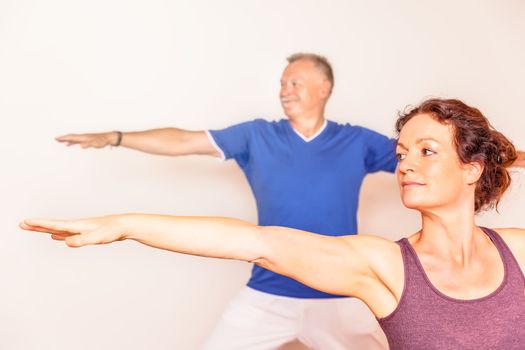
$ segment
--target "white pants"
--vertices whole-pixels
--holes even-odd
[[[354,298],[306,299],[285,297],[264,293],[245,287],[229,305],[211,336],[202,348],[204,350],[265,350],[276,349],[288,342],[297,339],[309,347],[316,350],[381,350],[388,349],[387,340],[374,316],[364,303]]]

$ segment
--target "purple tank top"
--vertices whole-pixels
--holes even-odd
[[[482,298],[467,300],[454,299],[443,294],[433,286],[425,273],[416,253],[405,237],[397,242],[401,247],[404,266],[404,289],[398,306],[391,314],[378,320],[388,339],[390,350],[431,350],[438,349],[457,350],[477,349],[520,350],[525,349],[525,278],[516,260],[502,238],[495,232],[486,228],[482,228],[497,248],[504,264],[504,277],[500,286],[493,292]]]

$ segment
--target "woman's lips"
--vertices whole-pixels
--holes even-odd
[[[403,181],[401,184],[403,188],[415,188],[419,187],[424,186],[424,185],[425,184],[414,181]]]

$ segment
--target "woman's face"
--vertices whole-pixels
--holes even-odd
[[[418,114],[408,121],[403,127],[400,133],[396,151],[399,161],[397,176],[402,202],[408,208],[425,211],[449,207],[455,207],[465,202],[473,205],[476,176],[474,176],[472,166],[462,164],[459,159],[453,141],[453,126],[446,124],[442,124],[428,114]]]

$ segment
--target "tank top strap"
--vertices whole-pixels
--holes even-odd
[[[426,284],[426,280],[424,271],[420,267],[419,259],[416,254],[407,238],[403,238],[397,241],[401,248],[401,253],[404,267],[405,293],[409,293],[413,286],[421,285],[421,283]]]
[[[410,266],[414,267],[418,265],[419,260],[415,252],[407,238],[406,237],[397,241],[397,242],[401,247],[401,251],[403,259],[403,262],[405,266],[405,271],[408,266]]]
[[[407,238],[405,237],[403,238],[402,238],[395,242],[401,247],[401,251],[404,263],[409,259],[413,259],[413,258],[410,253],[410,246],[409,248],[410,243],[409,243]]]
[[[489,237],[496,247],[508,271],[508,277],[512,280],[518,278],[525,283],[525,277],[519,265],[512,252],[501,236],[496,232],[492,229],[480,226],[484,233]]]

